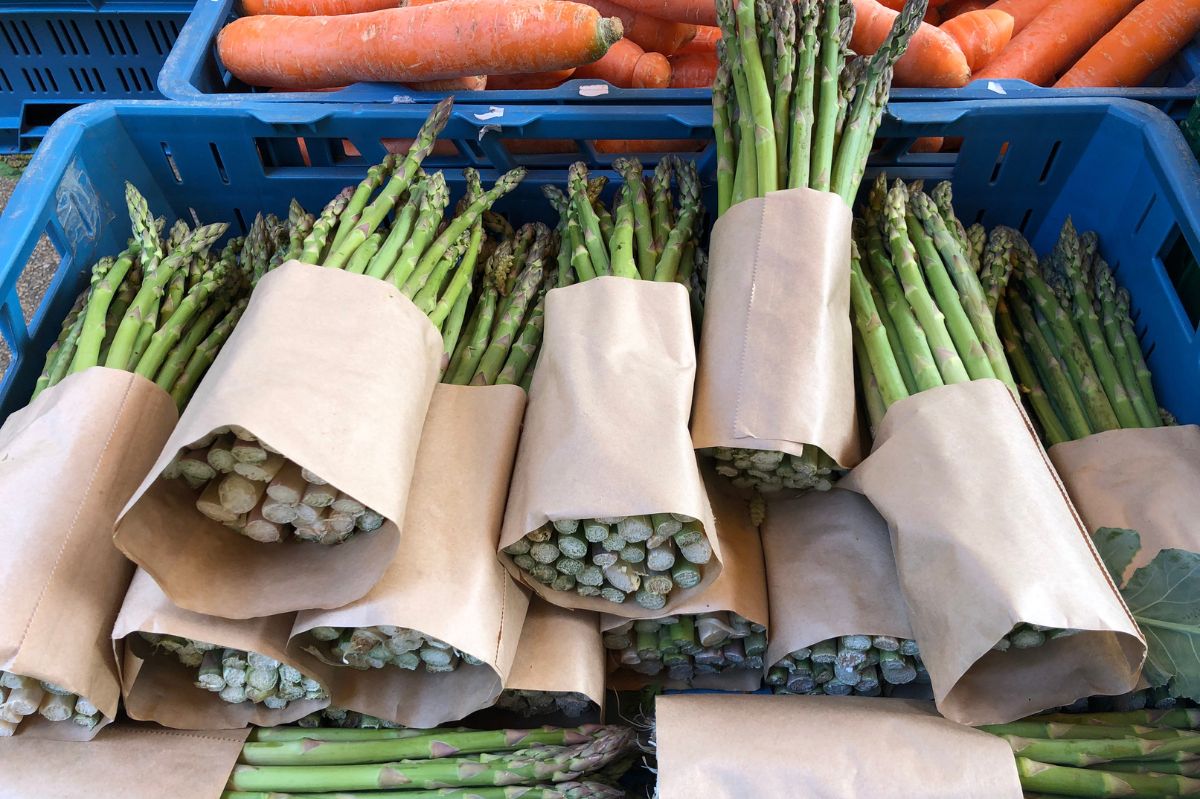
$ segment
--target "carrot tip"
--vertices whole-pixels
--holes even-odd
[[[601,18],[598,25],[598,32],[605,51],[617,41],[623,38],[624,34],[623,25],[620,18],[616,17],[609,17],[607,18]]]

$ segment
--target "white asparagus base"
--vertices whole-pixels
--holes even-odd
[[[354,628],[332,627],[315,627],[307,633],[308,641],[305,648],[325,662],[362,670],[384,668],[390,666],[413,671],[422,665],[427,673],[444,673],[456,670],[460,665],[473,666],[484,665],[483,661],[440,640],[409,628],[394,626],[381,626]]]
[[[52,722],[70,722],[89,729],[93,728],[101,721],[101,714],[90,702],[54,684],[0,670],[0,738],[14,735],[25,718],[37,714]]]
[[[259,543],[277,543],[292,537],[329,546],[344,543],[359,534],[373,532],[383,526],[383,516],[344,492],[340,492],[318,476],[294,463],[243,428],[224,428],[215,431],[180,454],[162,473],[167,479],[184,478],[198,493],[195,506],[202,514]]]

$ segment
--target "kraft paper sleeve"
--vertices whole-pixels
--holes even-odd
[[[313,712],[329,706],[329,700],[297,700],[278,710],[250,702],[231,704],[195,684],[197,669],[183,666],[172,653],[154,652],[154,646],[137,634],[141,632],[176,636],[267,656],[298,669],[304,676],[320,678],[314,662],[303,654],[284,652],[295,614],[281,614],[265,618],[232,620],[196,613],[174,606],[146,571],[137,570],[112,633],[114,645],[124,642],[124,658],[121,676],[125,711],[132,719],[153,722],[176,729],[214,730],[243,728],[251,724],[269,726],[294,722]]]
[[[641,618],[662,615],[708,590],[722,568],[722,546],[687,428],[695,369],[695,352],[687,291],[681,285],[603,276],[585,283],[551,290],[547,295],[544,337],[532,386],[499,547],[504,548],[551,520],[671,513],[684,514],[701,522],[713,549],[713,559],[703,567],[703,581],[691,589],[671,591],[665,610],[650,611],[635,604],[631,596],[624,604],[552,589],[523,574],[504,552],[499,556],[511,573],[548,601],[558,605]]]
[[[849,293],[851,211],[837,195],[803,188],[775,192],[736,204],[713,226],[692,431],[695,448],[726,447],[781,451],[800,457],[806,444],[818,446],[842,466],[851,467],[862,458],[856,412]]]
[[[1128,573],[1149,563],[1160,550],[1170,548],[1200,552],[1200,426],[1187,425],[1144,429],[1126,429],[1103,432],[1052,447],[1049,454],[1090,533],[1104,527],[1133,529],[1141,534],[1142,547],[1133,560]]]
[[[9,417],[0,430],[0,502],[5,509],[4,557],[0,559],[0,591],[4,598],[4,613],[0,615],[0,670],[53,683],[88,699],[100,710],[107,724],[116,715],[120,691],[118,668],[108,636],[134,569],[112,544],[112,530],[118,514],[146,472],[176,422],[177,415],[171,397],[148,380],[127,372],[94,366],[70,376]],[[80,740],[93,737],[98,728],[87,730],[71,722],[49,722],[35,714],[21,723],[16,735]]]
[[[5,797],[25,799],[48,797],[59,799],[212,799],[220,795],[239,755],[248,730],[189,732],[124,721],[106,728],[96,739],[86,744],[17,737],[0,745],[0,769]]]
[[[361,597],[380,579],[398,546],[422,426],[438,374],[442,343],[430,321],[389,282],[290,261],[264,276],[243,316],[189,404],[171,438],[122,515],[115,539],[122,551],[154,577],[174,603],[196,612],[233,618],[253,618],[303,609],[338,607]],[[182,481],[160,478],[163,468],[186,446],[229,424],[241,426],[295,462],[385,516],[383,528],[332,547],[293,539],[277,544],[258,543],[204,516],[193,507],[197,494]]]
[[[518,646],[516,658],[504,687],[508,689],[583,694],[604,709],[605,665],[598,615],[589,611],[574,611],[562,608],[535,597],[531,601]]]
[[[771,633],[766,661],[768,669],[787,654],[825,640],[850,635],[890,636],[905,639],[914,638],[901,588],[887,523],[863,495],[837,488],[827,492],[814,492],[772,503],[762,530],[771,610]]]
[[[982,380],[931,389],[892,405],[878,428],[873,452],[840,484],[865,494],[889,523],[899,576],[916,639],[930,675],[938,708],[947,718],[967,724],[1003,723],[1090,695],[1119,695],[1135,688],[1146,644],[1097,554],[1018,401],[999,380]],[[1079,632],[1034,649],[991,651],[995,644],[1019,622]]]
[[[411,672],[392,665],[366,671],[326,664],[320,674],[329,684],[334,705],[414,727],[432,727],[467,715],[494,702],[514,661],[529,598],[498,561],[495,555],[525,400],[524,391],[517,386],[437,386],[426,420],[400,546],[384,576],[363,598],[336,610],[301,612],[296,619],[289,648],[292,652],[309,650],[312,644],[308,631],[317,626],[362,627],[385,625],[413,628],[484,661],[479,667],[461,663],[453,672],[430,674],[423,667]]]
[[[658,795],[662,799],[744,799],[748,797],[802,797],[806,799],[847,799],[851,797],[887,797],[891,799],[1019,799],[1023,796],[1011,748],[1002,739],[939,717],[928,703],[867,697],[726,695],[677,695],[657,697],[655,738],[658,758]]]

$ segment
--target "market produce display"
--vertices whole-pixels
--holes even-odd
[[[162,634],[139,632],[139,636],[152,645],[155,656],[172,656],[187,668],[196,670],[196,686],[217,694],[222,701],[232,704],[247,702],[263,705],[274,710],[285,709],[290,702],[302,700],[322,700],[328,698],[324,689],[318,681],[303,674],[295,668],[264,655],[221,647],[214,644]]]
[[[767,644],[766,626],[749,621],[735,613],[717,612],[700,614],[684,614],[651,620],[630,621],[604,633],[604,646],[611,651],[616,663],[635,672],[652,676],[662,674],[672,680],[687,682],[698,676],[724,673],[731,670],[762,671]]]
[[[587,725],[572,729],[545,728],[530,730],[345,730],[305,729],[302,740],[248,740],[230,777],[224,799],[257,799],[267,793],[296,795],[388,789],[416,797],[438,794],[431,791],[498,788],[497,796],[528,796],[621,797],[624,792],[612,785],[630,766],[637,746],[632,728],[616,726]],[[477,796],[476,789],[459,795]],[[547,792],[530,793],[530,788]]]
[[[1157,427],[1163,424],[1165,412],[1159,407],[1148,368],[1130,315],[1128,292],[1118,287],[1111,269],[1099,251],[1099,237],[1094,231],[1080,235],[1068,218],[1052,251],[1041,260],[1021,234],[1009,228],[996,228],[989,236],[983,267],[988,278],[990,297],[1005,346],[1047,445],[1080,439],[1094,433],[1121,428]]]
[[[79,296],[49,353],[33,394],[34,398],[66,377],[94,366],[130,371],[148,379],[170,394],[180,409],[184,408],[205,372],[232,331],[246,304],[246,294],[268,265],[266,259],[239,258],[244,242],[234,238],[216,255],[209,251],[227,229],[223,222],[190,229],[182,220],[176,222],[163,239],[164,219],[155,218],[145,199],[132,184],[126,184],[126,201],[133,234],[127,249],[117,256],[101,258],[91,269],[91,287]]]
[[[1036,796],[1057,797],[1177,796],[1200,792],[1200,769],[1196,765],[1200,743],[1196,710],[1168,710],[1069,715],[1035,716],[1008,724],[988,725],[980,728],[1005,740],[1013,750],[1022,787]]]
[[[88,729],[95,727],[102,719],[99,710],[86,699],[51,683],[17,675],[6,671],[0,671],[0,737],[8,737],[14,734],[25,717],[38,715],[50,722],[70,722]]]
[[[308,631],[307,635],[311,642],[304,645],[305,649],[327,662],[359,669],[381,668],[391,666],[412,671],[422,666],[429,674],[453,671],[461,665],[468,666],[484,665],[482,661],[443,642],[411,629],[396,627],[378,626],[367,628],[316,627]]]
[[[695,304],[702,290],[704,254],[698,243],[702,214],[699,178],[694,164],[668,156],[660,161],[648,186],[641,164],[633,159],[618,159],[613,166],[624,178],[610,210],[598,200],[606,180],[591,180],[582,161],[569,168],[567,193],[552,185],[544,192],[561,217],[558,227],[557,285],[563,286],[604,276],[679,283],[689,288]],[[690,588],[701,582],[703,566],[712,559],[712,548],[702,524],[696,518],[663,513],[637,516],[553,520],[503,549],[521,571],[550,588],[622,603],[631,597],[641,607],[660,610],[675,587]]]
[[[930,677],[921,660],[919,649],[915,641],[887,636],[852,635],[820,642],[811,647],[795,651],[771,666],[766,675],[766,682],[781,693],[874,696],[886,695],[890,686],[904,685],[915,681],[928,682]]]
[[[767,15],[759,20],[753,4],[738,4],[736,15],[730,2],[717,4],[724,36],[718,46],[721,63],[713,88],[714,130],[717,141],[718,214],[723,214],[738,203],[782,189],[805,187],[837,194],[848,206],[854,202],[873,138],[888,96],[894,66],[909,44],[927,4],[922,0],[908,3],[887,34],[886,42],[871,57],[847,57],[855,16],[853,5],[836,2],[820,2],[764,4]],[[728,447],[711,448],[718,471],[739,486],[766,491],[830,487],[839,469],[836,462],[817,446],[805,443],[802,454]]]

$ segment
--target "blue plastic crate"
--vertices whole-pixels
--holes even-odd
[[[410,105],[279,104],[252,106],[150,103],[98,103],[74,111],[54,127],[17,188],[0,226],[0,330],[16,357],[0,385],[0,417],[23,405],[65,316],[97,256],[119,252],[130,232],[122,198],[125,179],[140,187],[156,212],[209,221],[227,220],[242,230],[258,211],[283,214],[292,196],[314,210],[385,154],[384,140],[413,136],[427,109]],[[880,169],[903,179],[953,179],[957,209],[964,221],[1022,228],[1042,253],[1050,248],[1065,217],[1072,213],[1079,228],[1099,230],[1103,251],[1132,295],[1138,328],[1163,402],[1183,422],[1200,422],[1200,291],[1180,300],[1198,278],[1183,256],[1200,251],[1200,169],[1175,125],[1154,108],[1128,101],[1075,100],[1025,102],[894,104],[885,119],[867,179]],[[587,109],[511,105],[497,118],[486,108],[458,106],[445,132],[455,153],[432,155],[427,168],[478,166],[486,183],[518,162],[532,165],[528,179],[499,206],[514,222],[553,218],[540,186],[565,182],[565,164],[579,157],[603,172],[610,158],[590,152],[539,156],[512,155],[514,140],[575,139],[581,135],[629,139],[712,137],[707,107],[597,106]],[[48,295],[27,329],[15,294],[18,277],[43,232],[64,256]],[[959,153],[918,154],[908,151],[916,139],[929,136],[962,137]],[[711,148],[700,155],[702,172],[713,175]],[[463,187],[456,171],[448,174],[456,191]]]
[[[215,42],[220,29],[235,16],[235,0],[199,0],[159,78],[159,87],[165,97],[179,100],[228,99],[254,92],[256,101],[283,102],[306,101],[372,103],[436,102],[444,93],[415,92],[394,84],[359,84],[331,93],[295,92],[267,92],[249,87],[231,76],[218,59]],[[897,89],[892,93],[895,101],[947,101],[1022,98],[1126,97],[1151,104],[1181,120],[1200,89],[1200,36],[1164,68],[1146,80],[1146,88],[1053,90],[1038,87],[1023,81],[976,82],[962,89]],[[704,89],[646,90],[620,89],[596,80],[577,80],[551,90],[462,92],[456,95],[461,102],[483,104],[653,103],[657,104],[711,103],[711,91]]]
[[[95,100],[116,99],[146,100],[161,98],[156,87],[157,76],[191,10],[194,0],[45,0],[40,2],[0,0],[0,152],[25,152],[36,147],[53,121],[76,105]]]

